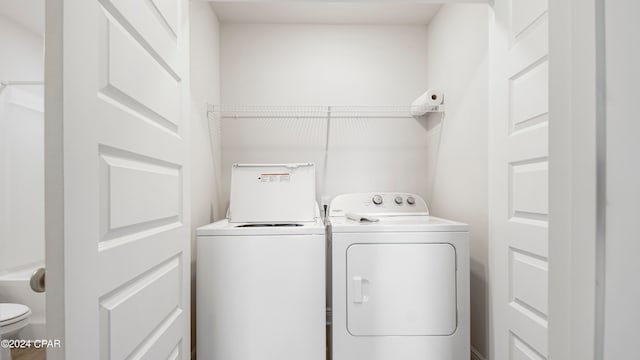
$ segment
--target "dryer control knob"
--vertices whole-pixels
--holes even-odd
[[[400,196],[396,196],[394,200],[396,204],[401,205],[403,202],[403,198]]]
[[[407,203],[410,205],[414,205],[415,203],[415,198],[411,196],[407,197]]]
[[[374,195],[372,199],[372,202],[376,205],[381,205],[383,201],[383,199],[381,195]]]

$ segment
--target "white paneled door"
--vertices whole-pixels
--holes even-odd
[[[47,266],[48,336],[62,340],[62,349],[48,349],[48,359],[84,360],[89,359],[190,359],[189,319],[190,265],[187,128],[188,72],[188,0],[47,0],[46,76],[47,204]]]
[[[547,0],[496,0],[494,4],[495,20],[491,38],[492,71],[490,142],[490,209],[491,269],[492,289],[493,349],[492,360],[548,359],[548,238],[547,233],[548,213],[548,29]]]

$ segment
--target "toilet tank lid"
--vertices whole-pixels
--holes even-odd
[[[16,318],[20,318],[26,315],[30,314],[30,309],[26,306],[21,304],[7,303],[0,303],[0,326],[4,326],[7,323],[13,323]]]

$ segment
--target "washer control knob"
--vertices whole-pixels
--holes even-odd
[[[374,195],[372,199],[372,202],[376,205],[381,205],[383,203],[383,199],[381,195]]]
[[[394,200],[396,204],[401,205],[403,202],[403,198],[400,196],[396,196]]]
[[[415,198],[411,196],[408,196],[406,200],[409,205],[414,205],[415,203]]]

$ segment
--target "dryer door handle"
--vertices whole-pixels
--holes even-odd
[[[352,285],[353,292],[352,301],[357,304],[362,304],[369,301],[369,297],[366,293],[368,289],[369,280],[360,276],[355,276],[351,279],[353,280]]]

